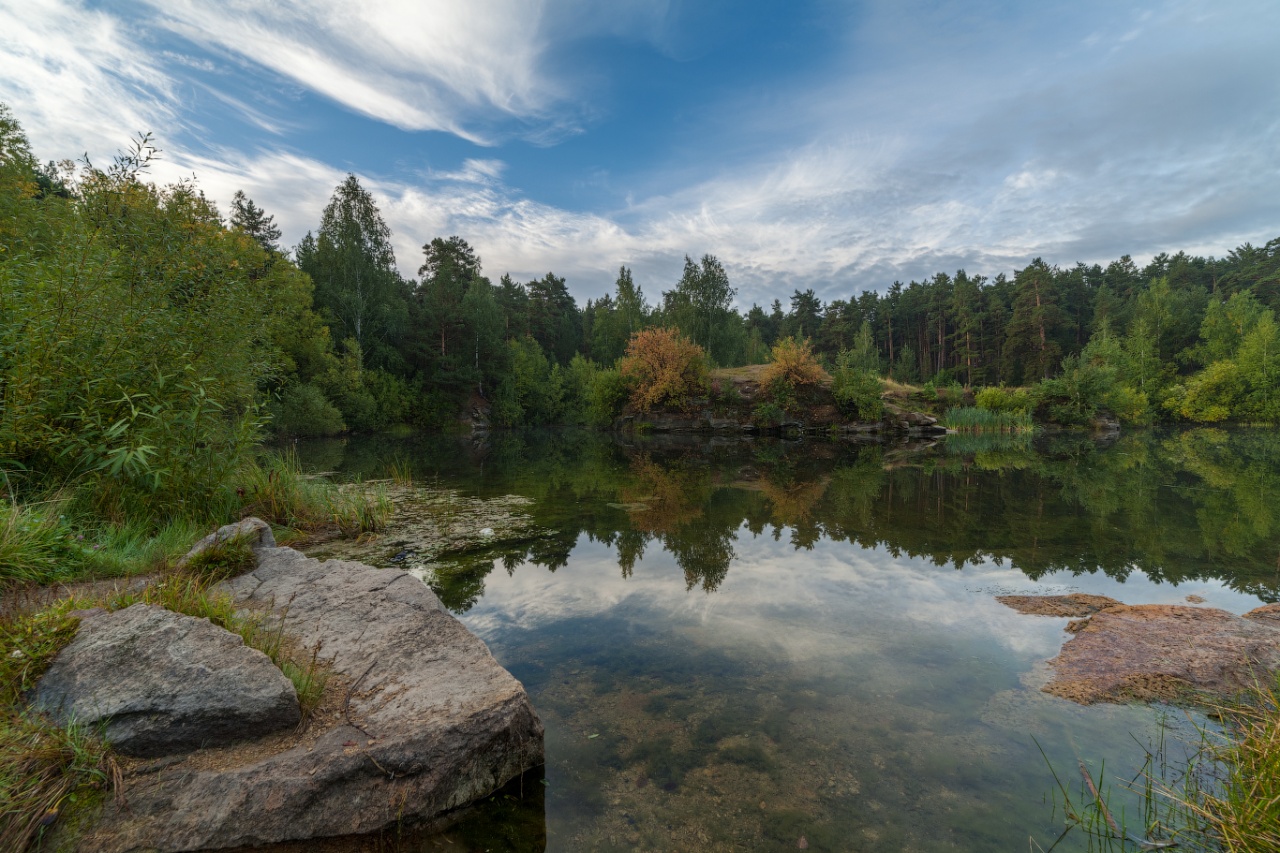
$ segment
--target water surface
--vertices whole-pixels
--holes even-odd
[[[368,478],[411,469],[416,488],[449,489],[480,507],[495,499],[496,531],[440,552],[393,533],[364,548],[366,561],[414,567],[526,687],[547,728],[544,778],[527,777],[448,836],[447,844],[474,850],[869,850],[976,851],[1049,848],[1065,825],[1050,766],[1077,788],[1079,759],[1105,778],[1131,777],[1162,740],[1159,706],[1077,706],[1041,692],[1067,620],[1019,615],[993,600],[1000,593],[1098,592],[1131,603],[1203,602],[1238,613],[1277,598],[1280,587],[1280,440],[1264,432],[1197,431],[1128,435],[1106,446],[1079,435],[1018,442],[952,438],[932,446],[887,446],[807,440],[623,439],[581,432],[498,433],[488,438],[356,439],[300,445],[304,464]],[[1137,802],[1117,788],[1113,808],[1138,821]],[[1068,835],[1057,850],[1084,849],[1085,839]]]

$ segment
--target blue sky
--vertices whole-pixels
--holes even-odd
[[[1062,265],[1177,250],[1214,254],[1280,236],[1280,4],[1271,0],[871,2],[704,0],[436,0],[425,2],[134,0],[0,0],[0,99],[13,107],[42,159],[80,156],[106,161],[137,131],[153,131],[164,153],[153,174],[163,182],[191,175],[222,208],[241,187],[281,223],[289,246],[315,226],[333,187],[351,170],[373,191],[393,232],[400,267],[412,275],[430,238],[459,233],[476,248],[490,277],[564,274],[579,300],[603,294],[625,262],[651,298],[677,281],[684,255],[715,254],[724,262],[743,306],[811,286],[826,300],[959,268],[989,275],[1018,268],[1037,256]]]

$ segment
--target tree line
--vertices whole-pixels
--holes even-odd
[[[303,421],[363,429],[398,420],[434,426],[449,420],[471,393],[489,400],[497,422],[507,425],[605,419],[625,396],[615,369],[637,331],[671,328],[699,347],[712,366],[728,367],[767,362],[779,340],[806,339],[827,367],[850,362],[899,382],[966,386],[1037,386],[1042,415],[1065,421],[1083,420],[1106,407],[1130,422],[1236,420],[1273,422],[1280,418],[1280,333],[1274,316],[1280,307],[1280,238],[1260,248],[1245,244],[1221,258],[1160,254],[1140,269],[1128,255],[1110,263],[1059,268],[1036,259],[1012,275],[985,277],[960,270],[824,303],[812,289],[794,290],[785,307],[780,299],[740,312],[725,266],[713,255],[686,259],[680,279],[651,304],[629,268],[621,266],[613,290],[580,306],[555,273],[524,283],[504,274],[496,284],[483,274],[478,253],[459,236],[427,241],[416,280],[399,276],[387,229],[370,194],[350,175],[336,190],[316,232],[306,236],[293,253],[298,268],[315,282],[315,306],[336,336],[335,357],[351,365],[348,377],[364,376],[365,390],[335,382],[333,370],[300,372],[285,399],[319,405],[323,395],[337,412]],[[252,233],[252,223],[233,216],[232,225]]]
[[[631,397],[633,381],[619,365],[639,332],[672,329],[714,368],[768,362],[780,341],[802,341],[829,370],[855,370],[906,383],[1002,389],[979,397],[980,406],[1034,409],[1038,416],[1068,422],[1087,420],[1105,409],[1128,421],[1280,421],[1280,238],[1260,248],[1245,244],[1221,258],[1159,254],[1142,268],[1127,256],[1110,263],[1061,268],[1036,259],[1011,275],[977,276],[962,270],[823,302],[811,288],[742,311],[724,265],[713,255],[686,259],[679,279],[651,302],[626,265],[620,268],[612,291],[580,305],[554,271],[526,282],[486,276],[478,251],[459,236],[427,238],[416,276],[403,276],[377,202],[354,174],[340,182],[312,230],[292,250],[282,247],[275,219],[241,192],[234,196],[226,219],[192,182],[159,189],[145,180],[146,142],[108,168],[36,162],[17,121],[0,110],[1,297],[0,362],[5,411],[0,420],[0,455],[26,463],[51,453],[82,466],[149,469],[166,441],[152,434],[172,401],[198,399],[219,415],[187,413],[187,421],[231,431],[217,441],[190,439],[202,453],[268,428],[283,436],[376,430],[400,423],[433,429],[450,425],[467,404],[482,403],[497,424],[608,423]],[[71,439],[97,418],[103,439]],[[94,305],[96,320],[51,305]]]

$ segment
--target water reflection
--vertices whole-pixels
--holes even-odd
[[[498,556],[507,571],[524,562],[555,570],[565,565],[580,535],[612,546],[624,577],[655,542],[677,561],[690,589],[716,590],[732,568],[739,527],[807,549],[826,538],[960,568],[975,562],[1007,563],[1035,580],[1053,572],[1095,573],[1122,580],[1136,571],[1165,582],[1215,579],[1271,603],[1280,589],[1280,437],[1271,431],[1196,430],[1128,435],[1102,446],[1079,434],[1041,440],[953,436],[935,446],[908,450],[827,442],[739,441],[660,437],[623,443],[594,433],[500,433],[481,443],[451,439],[401,443],[375,439],[308,444],[303,453],[314,466],[372,477],[381,475],[389,458],[409,455],[420,475],[486,494],[514,492],[534,499],[534,520],[555,533]],[[460,590],[441,590],[461,611],[474,602],[475,572],[450,573]],[[470,568],[491,571],[488,559]]]
[[[312,465],[375,477],[394,456],[411,456],[419,480],[486,497],[523,494],[536,524],[554,535],[531,542],[445,555],[432,580],[443,598],[526,686],[548,729],[544,827],[506,800],[482,811],[462,849],[553,850],[653,849],[988,850],[1051,844],[1063,825],[1048,798],[1053,783],[1033,735],[1060,769],[1082,761],[1123,773],[1142,765],[1142,745],[1159,739],[1158,711],[1143,707],[1079,707],[1039,692],[1067,620],[1022,616],[993,601],[995,593],[1090,591],[1134,602],[1178,602],[1191,592],[1235,613],[1276,598],[1280,441],[1268,434],[1201,431],[1126,436],[1106,447],[1074,435],[1045,441],[953,442],[911,449],[818,442],[741,442],[651,439],[621,443],[590,434],[496,434],[488,443],[356,441],[304,449]]]

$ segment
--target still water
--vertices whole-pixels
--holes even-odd
[[[1079,706],[1039,691],[1066,635],[1066,619],[1020,615],[994,601],[997,594],[1100,593],[1131,603],[1181,603],[1190,595],[1237,614],[1280,596],[1280,438],[1267,432],[1197,431],[1131,434],[1104,445],[1075,434],[1021,442],[951,438],[929,445],[655,437],[625,439],[583,432],[496,433],[487,439],[374,437],[300,444],[304,465],[364,479],[411,474],[414,493],[454,497],[406,505],[395,530],[361,548],[362,560],[414,569],[525,686],[546,727],[546,768],[511,787],[443,839],[452,850],[1048,850],[1066,826],[1053,772],[1078,795],[1080,760],[1113,787],[1112,810],[1142,831],[1138,802],[1122,788],[1161,743],[1174,754],[1190,727],[1182,713],[1148,706]],[[456,535],[426,542],[414,512]],[[1085,849],[1086,838],[1068,834],[1056,850]]]

